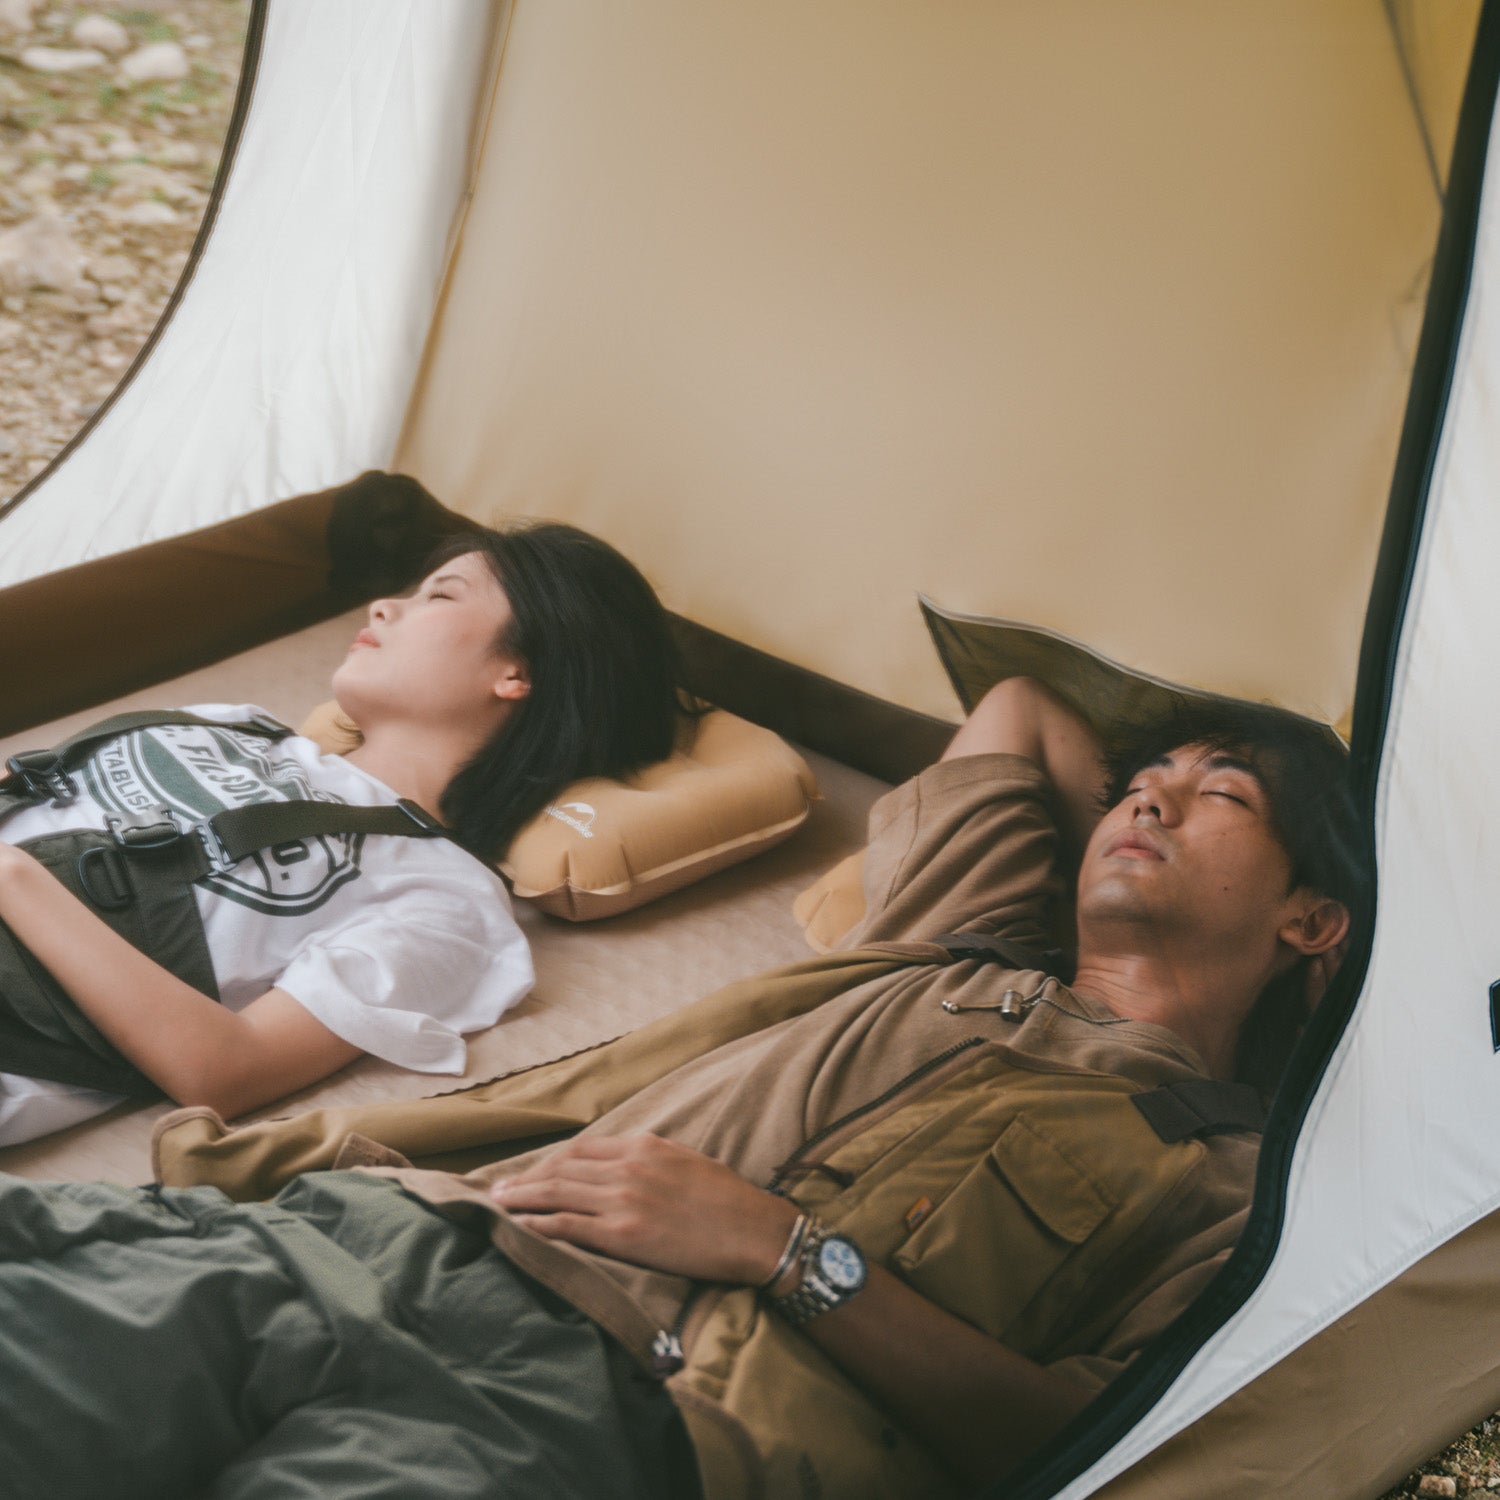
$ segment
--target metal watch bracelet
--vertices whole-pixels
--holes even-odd
[[[855,1243],[815,1218],[809,1218],[798,1248],[797,1259],[802,1269],[801,1280],[794,1290],[783,1295],[765,1297],[771,1308],[792,1326],[799,1326],[845,1303],[863,1287],[867,1278],[866,1262]]]

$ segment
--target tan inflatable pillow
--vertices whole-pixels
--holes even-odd
[[[777,734],[715,709],[685,731],[691,742],[666,760],[622,780],[591,778],[574,783],[520,830],[498,866],[516,892],[549,913],[575,921],[591,920],[633,909],[784,840],[806,820],[818,787],[806,763]],[[346,753],[360,743],[359,729],[330,702],[313,711],[301,729],[328,753]]]
[[[860,850],[847,857],[829,870],[812,886],[803,891],[796,899],[793,906],[794,918],[803,926],[805,939],[816,952],[824,953],[841,944],[843,940],[866,915],[866,903],[863,885],[864,850]]]

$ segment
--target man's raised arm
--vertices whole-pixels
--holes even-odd
[[[1106,779],[1100,740],[1088,723],[1044,685],[1032,678],[1013,677],[996,684],[981,700],[944,752],[943,760],[986,753],[1009,753],[1024,756],[1041,769],[1051,783],[1057,803],[1056,813],[1072,860],[1077,861],[1102,813],[1100,803]]]

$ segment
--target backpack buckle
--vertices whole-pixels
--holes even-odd
[[[184,830],[170,809],[159,808],[152,822],[130,822],[113,813],[105,816],[106,827],[115,845],[127,853],[139,853],[165,849],[179,842],[184,837]]]
[[[53,807],[63,807],[76,800],[77,792],[71,777],[51,749],[18,753],[6,759],[6,769],[10,774],[0,788],[13,793],[18,790],[35,802],[51,801]],[[20,782],[19,788],[11,786],[12,782]]]
[[[187,831],[198,837],[209,866],[209,873],[221,875],[232,869],[236,862],[210,820],[205,820],[191,826]]]
[[[447,834],[447,829],[439,820],[411,799],[398,799],[396,806],[425,834],[431,836],[441,836]]]
[[[234,862],[209,820],[186,825],[170,808],[162,807],[155,810],[152,821],[133,822],[112,814],[105,817],[106,826],[114,845],[126,854],[143,854],[168,850],[195,839],[201,847],[205,868],[198,869],[190,878],[199,878],[205,874],[222,874],[233,867]]]

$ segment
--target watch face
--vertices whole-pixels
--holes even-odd
[[[859,1289],[866,1279],[866,1270],[863,1256],[854,1244],[839,1236],[829,1236],[818,1251],[818,1267],[821,1274],[834,1289],[841,1293],[850,1293]]]

